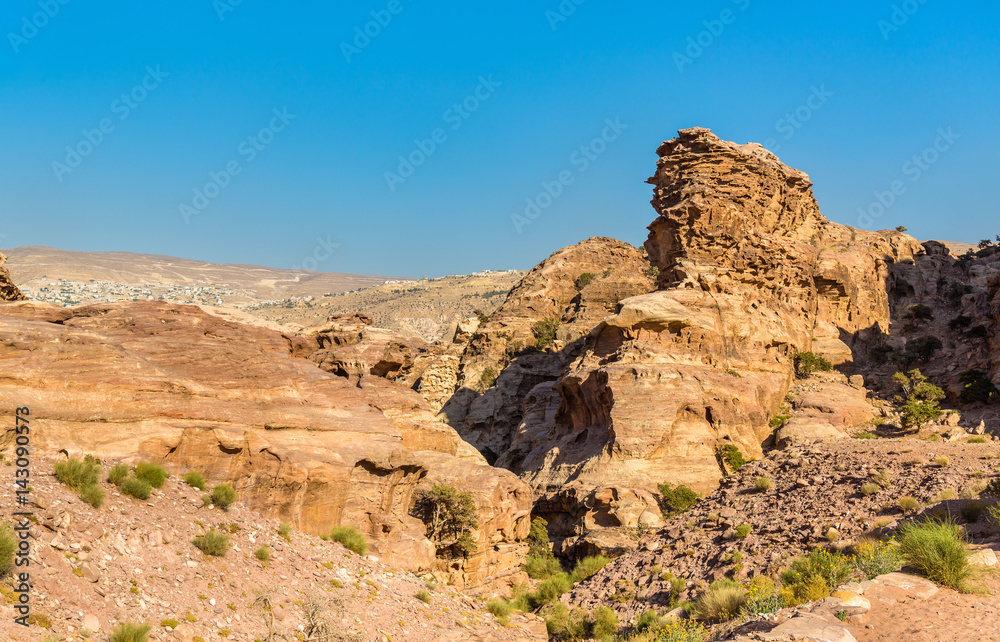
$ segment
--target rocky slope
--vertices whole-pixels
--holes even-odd
[[[435,583],[431,574],[419,576],[371,555],[364,557],[310,535],[293,531],[286,540],[277,534],[279,524],[237,503],[224,512],[203,504],[200,493],[173,476],[145,502],[131,499],[103,480],[114,461],[104,461],[102,483],[107,495],[104,504],[95,510],[53,477],[54,458],[38,457],[32,460],[30,565],[32,626],[24,628],[14,623],[11,580],[0,583],[0,638],[20,641],[65,640],[104,640],[118,622],[151,623],[153,640],[189,642],[197,636],[204,640],[294,639],[302,634],[314,639],[372,642],[391,640],[451,642],[547,640],[544,624],[531,616],[515,616],[512,627],[501,627],[481,602]],[[191,541],[211,527],[228,533],[232,547],[222,558],[203,555]],[[0,466],[0,478],[7,489],[13,484],[15,468]],[[321,631],[312,627],[324,622],[333,628],[333,637],[320,638]],[[265,563],[254,555],[262,545],[271,553]],[[421,590],[429,594],[427,604],[416,597]]]
[[[492,468],[450,428],[437,421],[424,400],[412,390],[358,370],[350,377],[326,373],[308,359],[321,350],[318,341],[224,321],[193,307],[152,302],[68,308],[21,302],[0,304],[0,413],[27,406],[46,423],[32,444],[43,452],[106,457],[146,457],[165,465],[173,474],[197,468],[213,481],[233,482],[247,506],[270,518],[288,521],[304,533],[321,534],[342,523],[356,526],[372,538],[376,552],[387,562],[414,570],[446,570],[446,581],[459,586],[478,586],[515,579],[526,547],[519,542],[528,532],[531,490],[508,471]],[[415,494],[435,483],[449,484],[472,494],[480,515],[475,554],[455,560],[437,558],[423,521],[411,515]],[[1,439],[4,446],[12,444],[12,428],[8,426]]]

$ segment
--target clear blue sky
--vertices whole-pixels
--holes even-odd
[[[851,225],[896,183],[894,203],[869,228],[905,226],[917,237],[974,241],[1000,233],[995,193],[1000,101],[1000,9],[995,3],[930,0],[818,3],[719,0],[697,3],[580,1],[559,2],[443,3],[380,0],[348,3],[185,0],[155,3],[114,0],[7,0],[0,8],[0,236],[0,247],[38,244],[70,249],[150,252],[205,260],[397,275],[439,275],[484,269],[529,268],[558,248],[598,234],[640,244],[655,214],[649,204],[656,147],[682,127],[706,126],[728,140],[769,142],[784,162],[810,173],[825,216]],[[512,219],[543,191],[543,181],[558,198],[542,197],[537,217],[518,231]],[[399,155],[422,159],[417,140],[431,154],[409,174]],[[208,187],[212,199],[198,200],[213,175],[224,188]],[[378,35],[355,42],[356,28]]]

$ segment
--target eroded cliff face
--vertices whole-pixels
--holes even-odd
[[[15,301],[26,299],[17,286],[13,282],[7,269],[3,267],[7,260],[6,256],[0,253],[0,301]]]
[[[523,419],[508,451],[498,464],[516,471],[534,487],[541,506],[552,504],[564,512],[567,486],[591,503],[613,482],[616,496],[655,493],[657,482],[682,483],[702,492],[714,487],[726,472],[717,454],[720,446],[732,443],[747,457],[759,457],[773,430],[769,425],[794,380],[793,359],[797,351],[816,351],[850,372],[853,359],[878,343],[890,326],[890,306],[886,289],[890,266],[924,250],[906,235],[870,233],[830,223],[819,213],[807,174],[787,167],[759,144],[738,145],[720,140],[707,129],[690,129],[662,145],[656,173],[651,179],[658,218],[651,224],[646,249],[653,265],[659,268],[659,290],[625,299],[585,337],[583,346],[558,380],[542,383],[526,395]],[[637,527],[644,512],[640,506],[621,512],[620,526]]]
[[[532,495],[529,487],[509,472],[491,467],[449,427],[439,422],[419,394],[365,371],[365,364],[384,364],[384,352],[360,350],[329,362],[345,370],[342,377],[322,371],[311,359],[317,351],[328,350],[332,331],[307,337],[285,337],[273,331],[226,322],[195,307],[149,302],[64,309],[25,302],[0,304],[0,413],[27,405],[36,419],[33,446],[74,456],[90,453],[100,457],[147,459],[163,463],[173,475],[199,469],[212,482],[231,482],[246,506],[314,535],[341,524],[355,525],[371,538],[375,551],[390,563],[409,569],[439,570],[443,580],[461,586],[481,586],[517,574],[524,555]],[[424,523],[410,515],[414,493],[439,481],[471,493],[481,514],[475,555],[457,560],[437,560]]]

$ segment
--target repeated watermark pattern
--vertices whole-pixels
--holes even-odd
[[[155,91],[170,74],[161,70],[159,64],[155,68],[147,65],[145,77],[131,89],[112,101],[109,108],[113,117],[103,117],[95,127],[81,130],[81,138],[75,143],[65,147],[66,156],[60,161],[53,161],[52,168],[56,178],[61,184],[67,175],[79,168],[85,159],[93,154],[117,128],[116,121],[123,122]]]
[[[546,10],[545,17],[551,27],[552,31],[556,31],[562,23],[566,22],[576,11],[578,7],[584,4],[587,0],[562,0],[555,9]]]
[[[192,201],[179,204],[179,211],[186,224],[190,223],[193,216],[202,214],[221,193],[230,186],[234,178],[243,172],[244,166],[239,159],[232,159],[224,165],[221,170],[209,172],[209,181],[203,187],[193,189]],[[247,164],[253,163],[268,146],[273,143],[279,133],[285,130],[290,122],[297,116],[289,113],[287,107],[280,110],[276,108],[272,110],[272,117],[267,126],[242,141],[237,147],[237,155]]]
[[[900,4],[893,4],[891,13],[888,19],[879,19],[877,25],[885,41],[888,41],[893,33],[898,32],[902,27],[908,23],[911,17],[915,15],[928,0],[906,0]]]
[[[610,144],[618,140],[623,132],[628,129],[628,125],[621,123],[620,118],[608,118],[600,135],[576,150],[568,157],[572,169],[561,170],[552,181],[542,181],[541,186],[542,190],[536,194],[525,198],[523,212],[511,214],[511,220],[518,234],[523,233],[523,229],[534,221],[558,199],[564,194],[566,189],[576,181],[576,177],[585,173],[600,156],[606,152]]]
[[[704,29],[686,39],[686,46],[682,52],[674,51],[673,60],[679,72],[683,73],[686,67],[702,56],[706,50],[714,45],[729,26],[736,22],[739,14],[728,8],[720,12],[718,18],[703,21]],[[751,0],[731,0],[741,11],[745,11],[751,6]]]
[[[955,133],[950,127],[938,129],[936,138],[933,143],[904,163],[901,169],[902,175],[909,180],[910,184],[918,182],[940,159],[943,154],[951,149],[961,135]],[[876,190],[873,194],[874,200],[865,207],[859,207],[858,227],[868,228],[896,204],[898,198],[905,194],[909,188],[905,179],[895,179],[886,190]]]
[[[349,63],[371,45],[374,39],[378,38],[391,23],[395,16],[399,15],[405,8],[400,0],[390,0],[384,9],[375,10],[371,11],[372,20],[355,27],[353,39],[349,41],[341,41],[340,48],[346,60]]]
[[[808,98],[796,109],[787,113],[775,123],[775,131],[781,135],[783,140],[787,141],[794,137],[795,135],[835,94],[826,89],[826,84],[811,87],[811,92]],[[764,142],[764,146],[776,154],[780,149],[780,144],[777,138],[771,137]]]
[[[341,245],[332,241],[331,237],[328,235],[325,239],[321,237],[316,237],[316,245],[312,253],[303,258],[299,264],[293,265],[293,269],[298,270],[316,271],[320,265],[330,259],[334,253]]]
[[[17,32],[13,31],[8,32],[8,39],[15,54],[20,53],[21,49],[39,34],[60,12],[62,7],[68,4],[72,0],[40,0],[38,3],[39,11],[22,17],[20,28]]]
[[[215,10],[220,21],[225,21],[227,14],[228,14],[236,10],[236,8],[242,4],[244,0],[213,0],[213,7]]]
[[[397,156],[398,164],[395,171],[385,171],[384,177],[390,191],[395,192],[398,186],[404,183],[413,176],[418,168],[424,165],[449,138],[445,128],[440,127],[432,130],[427,138],[414,140],[414,147],[408,154]],[[480,76],[478,86],[460,102],[455,103],[442,114],[443,123],[453,132],[459,130],[468,119],[479,110],[483,103],[489,100],[502,84],[491,76],[487,77]]]

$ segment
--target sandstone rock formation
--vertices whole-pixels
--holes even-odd
[[[660,148],[652,203],[660,216],[651,224],[646,249],[653,265],[659,269],[659,290],[623,299],[567,356],[574,359],[557,380],[542,381],[526,394],[516,389],[525,404],[521,424],[498,464],[516,471],[534,487],[540,506],[565,506],[554,500],[568,483],[582,486],[582,497],[614,480],[616,493],[655,492],[657,482],[681,483],[706,492],[725,474],[716,449],[725,444],[735,445],[745,456],[758,457],[772,430],[769,424],[793,381],[793,357],[797,351],[816,351],[846,370],[882,340],[890,325],[889,266],[924,252],[920,245],[905,235],[864,232],[827,222],[818,210],[807,174],[787,167],[759,144],[738,145],[720,140],[707,129],[689,129]],[[478,447],[507,434],[507,429],[469,431],[469,419],[459,432]],[[486,417],[515,402],[493,403],[482,397]],[[585,520],[560,535],[573,537],[587,528]],[[619,525],[638,527],[638,515]]]
[[[481,585],[517,571],[526,546],[517,542],[528,532],[531,489],[509,472],[492,468],[450,428],[438,421],[418,393],[363,371],[370,364],[385,364],[384,355],[342,360],[349,376],[333,376],[312,364],[307,339],[285,337],[273,331],[226,322],[192,307],[153,302],[65,308],[22,302],[0,304],[0,363],[6,375],[0,383],[0,413],[27,405],[40,422],[32,444],[44,451],[118,458],[149,458],[162,463],[174,474],[200,469],[212,482],[231,481],[245,505],[311,534],[320,534],[339,524],[356,525],[372,538],[375,550],[389,562],[409,569],[436,569],[457,585]],[[423,523],[410,515],[414,492],[435,482],[447,483],[472,494],[479,510],[478,552],[466,560],[436,560]],[[314,335],[333,342],[335,332]]]
[[[456,376],[457,390],[442,412],[465,440],[483,452],[499,457],[507,452],[522,416],[522,402],[535,386],[555,380],[578,352],[585,336],[625,298],[650,291],[653,287],[648,262],[639,250],[626,243],[598,236],[558,251],[537,266],[511,291],[506,300],[487,322],[474,332],[461,355]],[[539,349],[536,324],[547,321],[556,326],[552,343]]]
[[[0,253],[0,301],[11,301],[24,300],[25,298],[17,286],[13,282],[7,269],[3,267],[7,260],[6,256]]]

